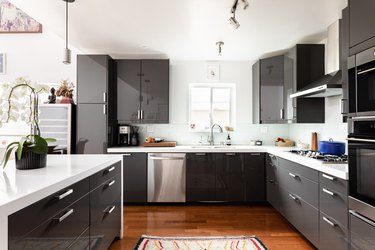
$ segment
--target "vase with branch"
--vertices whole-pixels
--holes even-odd
[[[30,127],[30,134],[21,137],[19,141],[8,144],[1,164],[5,167],[13,151],[15,151],[16,159],[16,169],[32,169],[44,167],[46,166],[46,156],[48,152],[48,142],[53,142],[57,140],[50,138],[45,138],[41,137],[38,119],[39,101],[38,95],[41,93],[48,92],[49,87],[45,85],[34,83],[22,77],[18,77],[14,82],[1,84],[0,101],[0,128],[5,123],[13,121],[16,122],[20,120],[26,122]]]

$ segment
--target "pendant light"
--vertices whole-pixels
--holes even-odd
[[[68,3],[72,3],[76,1],[74,0],[64,0],[62,1],[66,2],[65,15],[66,13],[65,20],[65,32],[66,30],[65,39],[66,39],[65,42],[66,42],[65,45],[66,45],[63,53],[63,63],[66,64],[70,64],[71,62],[71,51],[68,47]]]

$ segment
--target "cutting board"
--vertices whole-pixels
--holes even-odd
[[[148,147],[175,147],[177,143],[174,141],[162,141],[164,142],[152,143],[144,142],[143,146]]]

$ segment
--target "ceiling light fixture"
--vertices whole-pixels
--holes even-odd
[[[63,54],[63,63],[66,64],[70,64],[71,62],[71,51],[68,47],[68,3],[72,3],[76,1],[74,0],[64,0],[62,1],[66,2],[65,15],[66,13],[65,22],[65,27],[66,35],[65,33],[66,44]]]
[[[246,0],[241,0],[244,5],[243,9],[246,10],[249,6],[249,2]]]
[[[235,15],[237,8],[239,0],[234,0],[233,4],[231,8],[232,17],[229,18],[230,24],[236,29],[238,29],[240,25],[240,24],[236,18]],[[243,5],[243,9],[247,9],[249,7],[249,3],[248,0],[241,0],[244,6]]]
[[[218,41],[219,42],[216,42],[217,47],[218,45],[218,55],[221,56],[222,51],[222,47],[224,44],[224,42],[222,41]]]
[[[231,25],[236,29],[238,29],[240,25],[236,18],[235,19],[235,14],[234,12],[232,18],[231,16],[229,20]]]

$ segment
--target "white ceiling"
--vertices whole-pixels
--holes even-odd
[[[317,43],[326,37],[326,30],[329,25],[341,17],[341,11],[347,4],[347,0],[249,0],[250,4],[249,9],[243,10],[241,4],[237,9],[236,17],[242,25],[236,30],[229,24],[230,10],[233,0],[106,0],[78,0],[69,5],[70,17],[70,29],[69,42],[75,47],[86,53],[102,53],[111,54],[114,58],[127,57],[137,57],[145,54],[157,57],[166,57],[177,60],[255,60],[268,53],[287,49],[298,43]],[[60,0],[11,0],[11,2],[37,20],[50,30],[64,38],[65,1]],[[224,41],[222,56],[218,57],[215,43],[220,40]]]

